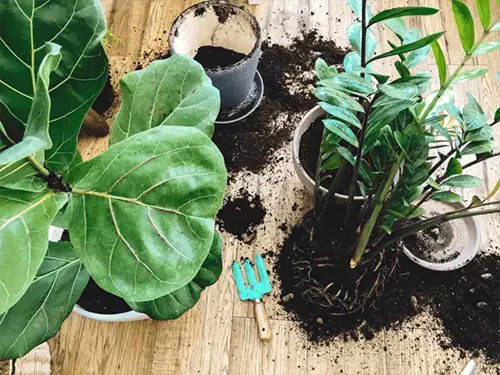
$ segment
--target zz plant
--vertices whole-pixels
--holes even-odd
[[[188,57],[179,55],[152,63],[146,69],[128,74],[121,81],[122,104],[113,126],[109,149],[93,159],[83,162],[77,150],[77,138],[84,116],[103,87],[108,74],[107,58],[101,43],[106,31],[102,8],[98,0],[45,1],[8,0],[0,9],[0,327],[0,359],[16,358],[55,335],[75,304],[91,276],[101,288],[122,298],[134,309],[157,319],[174,319],[190,309],[198,300],[203,289],[215,282],[221,273],[222,240],[215,228],[215,216],[221,204],[226,184],[226,172],[222,155],[210,139],[220,104],[219,93],[198,63]],[[49,242],[49,228],[51,224],[68,228],[71,242]]]
[[[467,207],[432,217],[425,217],[421,205],[431,199],[447,202],[458,202],[464,200],[463,196],[450,188],[472,188],[482,184],[482,180],[468,173],[468,168],[478,163],[499,155],[493,140],[494,128],[500,121],[500,108],[490,122],[474,97],[468,93],[468,101],[461,110],[454,105],[453,87],[486,74],[487,69],[465,70],[467,62],[473,57],[500,49],[500,41],[484,41],[491,34],[500,30],[500,20],[492,21],[489,0],[475,0],[483,32],[476,38],[473,18],[467,6],[459,0],[452,0],[453,11],[465,55],[454,71],[449,72],[438,40],[444,32],[421,37],[417,28],[407,28],[402,16],[428,16],[437,13],[437,9],[425,7],[408,7],[385,10],[373,15],[365,0],[347,0],[359,19],[348,28],[347,36],[354,51],[345,56],[343,73],[319,59],[315,67],[318,83],[315,94],[326,114],[316,176],[315,197],[315,222],[328,226],[326,212],[330,211],[334,193],[346,193],[348,197],[343,222],[343,232],[357,233],[349,266],[355,268],[376,264],[373,269],[378,270],[388,246],[407,236],[446,221],[469,216],[500,212],[500,202],[490,200],[500,188],[500,181],[485,199],[474,197]],[[377,292],[378,277],[375,281],[365,292],[364,298],[358,298],[357,291],[338,304],[342,314],[357,310]],[[432,76],[429,72],[413,72],[412,68],[424,60],[432,50],[439,74],[439,89],[428,93]],[[391,50],[375,55],[376,39],[373,29],[382,23],[394,33],[396,42],[388,41]],[[376,62],[395,56],[394,68],[398,75],[395,79],[376,71]],[[340,182],[347,179],[348,191],[339,191]],[[355,205],[355,195],[362,195],[362,205]],[[327,183],[327,194],[320,194],[319,187]],[[337,299],[342,297],[332,288],[331,297]]]

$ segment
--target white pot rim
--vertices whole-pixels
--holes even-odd
[[[411,261],[424,268],[434,271],[451,271],[459,269],[468,264],[478,253],[481,243],[481,232],[477,218],[473,217],[467,217],[454,220],[449,222],[451,224],[462,222],[464,223],[462,227],[467,229],[459,232],[462,237],[464,241],[460,241],[459,254],[457,257],[449,261],[441,263],[437,263],[425,260],[418,257],[414,254],[403,244],[403,252]],[[466,205],[460,202],[454,203],[448,203],[440,202],[438,203],[444,206],[449,206],[453,209],[458,209],[467,207]],[[457,235],[457,227],[454,227],[454,234]],[[429,204],[437,204],[437,202],[430,201]]]
[[[295,170],[300,180],[308,191],[312,194],[314,191],[315,181],[309,176],[301,164],[299,156],[300,144],[302,136],[316,119],[327,114],[318,104],[303,117],[295,131],[292,143],[292,159]],[[348,201],[349,197],[343,194],[335,193],[335,196],[338,201]],[[353,199],[358,202],[364,202],[365,198],[362,196],[354,196]],[[320,190],[325,194],[329,191],[321,185]]]
[[[87,318],[99,321],[110,322],[122,322],[144,320],[149,318],[146,314],[140,313],[133,310],[127,312],[115,314],[103,314],[90,312],[81,307],[76,303],[72,311],[78,314]],[[49,240],[53,242],[59,242],[65,229],[54,226],[49,226]]]

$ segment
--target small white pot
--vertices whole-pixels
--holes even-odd
[[[436,256],[454,253],[458,253],[457,257],[442,263],[437,263],[427,260],[421,259],[403,244],[403,251],[406,256],[415,263],[427,269],[435,271],[450,271],[458,269],[466,265],[475,257],[479,250],[481,242],[480,231],[477,217],[467,217],[450,221],[444,224],[449,226],[453,235],[442,248],[436,254]],[[461,203],[449,203],[434,201],[428,201],[422,207],[428,212],[435,212],[439,214],[467,207]]]
[[[318,104],[306,114],[301,121],[295,131],[292,143],[292,157],[294,169],[303,185],[305,186],[306,190],[312,194],[314,193],[315,182],[307,173],[301,164],[299,156],[301,137],[307,130],[318,118],[326,115],[326,113]],[[343,205],[347,204],[348,200],[348,196],[346,195],[335,193],[335,203]],[[362,196],[354,196],[354,201],[358,203],[364,202],[365,198]],[[327,193],[327,189],[320,187],[320,191],[325,194]]]
[[[136,312],[132,310],[127,312],[115,314],[102,314],[90,312],[84,309],[77,304],[73,307],[73,311],[82,316],[95,320],[107,322],[123,322],[143,320],[150,318],[145,314]],[[49,226],[49,241],[55,242],[59,242],[65,229],[53,226]]]

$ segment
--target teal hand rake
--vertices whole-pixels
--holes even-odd
[[[265,266],[264,261],[261,255],[257,253],[256,260],[256,265],[260,281],[257,281],[254,271],[249,259],[245,259],[244,266],[248,285],[245,285],[245,283],[240,266],[236,261],[232,264],[234,278],[235,280],[239,296],[241,300],[253,300],[255,308],[255,317],[257,324],[259,336],[262,341],[267,341],[271,339],[272,335],[271,329],[264,305],[261,299],[265,294],[270,293],[272,289]]]

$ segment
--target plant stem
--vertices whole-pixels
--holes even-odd
[[[474,44],[470,51],[466,53],[465,57],[457,68],[452,74],[443,84],[440,88],[436,95],[424,112],[421,118],[419,119],[418,123],[421,127],[426,120],[428,116],[439,100],[444,93],[449,87],[453,81],[473,55],[479,46],[488,35],[490,31],[487,28],[483,33],[478,42]]]
[[[498,153],[493,153],[493,154],[485,158],[483,158],[477,159],[466,164],[461,168],[464,169],[465,169],[470,167],[474,165],[489,159],[500,155],[500,152],[496,152]]]
[[[402,228],[396,231],[382,243],[373,251],[380,251],[393,243],[403,238],[436,225],[453,220],[461,218],[483,215],[500,212],[500,207],[492,209],[470,212],[472,209],[489,205],[500,204],[500,201],[485,204],[481,206],[473,207],[469,207],[433,217],[410,225]]]
[[[50,172],[49,170],[48,170],[41,164],[33,158],[34,157],[30,155],[26,157],[27,159],[37,171],[38,171],[41,176],[45,178],[49,176]]]
[[[342,163],[339,169],[338,169],[334,179],[333,180],[323,201],[323,206],[320,214],[317,220],[317,223],[320,223],[322,220],[327,211],[328,206],[338,187],[344,175],[346,167],[345,166],[345,161],[342,161]]]
[[[361,259],[363,255],[379,216],[382,210],[384,202],[390,190],[403,158],[404,153],[400,153],[393,164],[388,175],[371,215],[364,227],[361,233],[354,253],[350,263],[351,268],[355,268]]]
[[[362,157],[362,152],[364,144],[365,135],[368,125],[368,117],[371,110],[372,102],[370,101],[366,110],[363,121],[358,140],[358,146],[357,150],[355,163],[349,188],[347,208],[344,221],[344,227],[346,227],[349,221],[351,214],[351,208],[356,188],[360,165]]]

